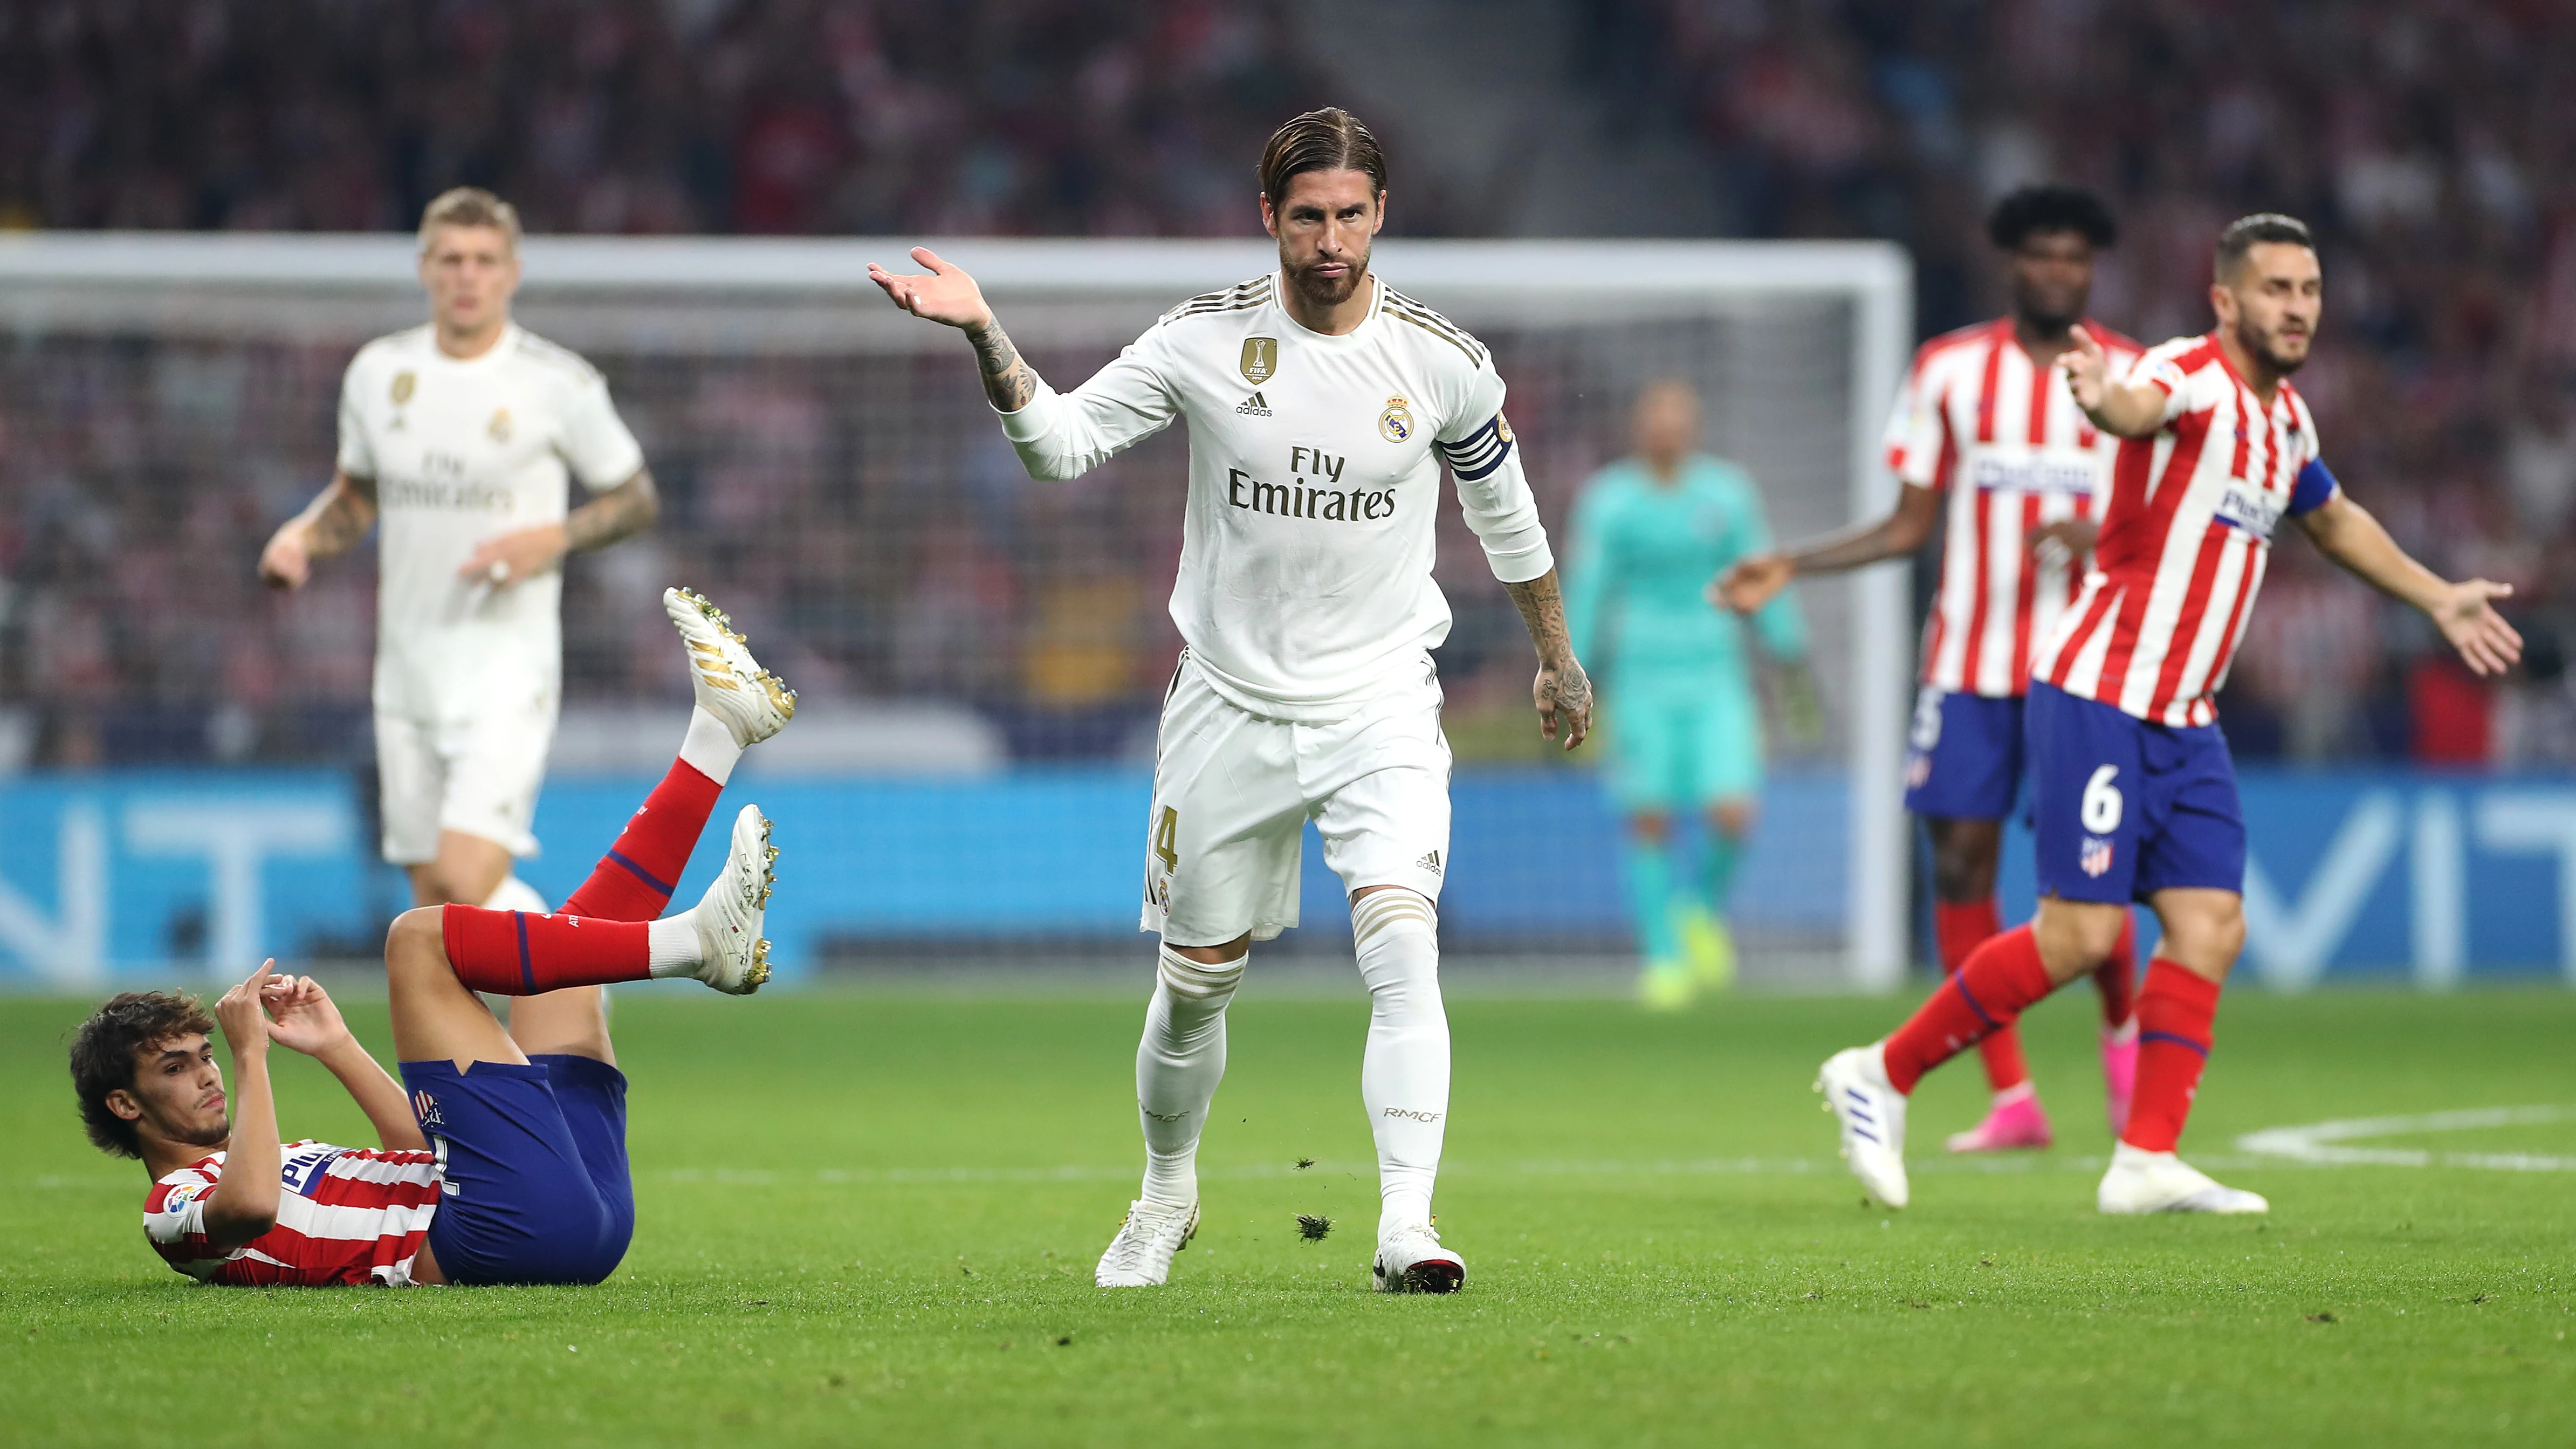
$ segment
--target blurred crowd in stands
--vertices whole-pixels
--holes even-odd
[[[594,232],[1197,234],[1240,230],[1242,193],[1268,130],[1321,92],[1284,30],[1285,8],[1239,0],[960,0],[937,4],[786,0],[124,0],[83,4],[0,2],[0,208],[17,221],[48,226],[340,230],[408,228],[429,196],[468,180],[514,198],[531,230]]]
[[[1640,124],[1676,124],[1698,137],[1738,230],[1754,236],[1898,236],[1915,251],[1925,335],[2002,309],[1980,224],[1983,205],[2021,180],[2062,178],[2098,187],[2121,213],[2125,240],[2103,265],[2093,310],[2105,322],[2147,342],[2206,328],[2210,239],[2233,216],[2264,209],[2302,216],[2322,237],[2328,308],[2315,358],[2296,380],[2315,407],[2328,458],[2351,491],[2436,569],[2512,582],[2534,646],[2527,681],[2499,691],[2474,684],[2411,612],[2363,592],[2295,540],[2280,548],[2222,711],[2238,754],[2314,760],[2376,756],[2454,763],[2564,763],[2576,758],[2576,701],[2563,678],[2561,639],[2576,641],[2576,254],[2576,10],[2553,0],[2297,0],[2251,5],[2081,0],[1580,0],[1588,16],[1583,66],[1601,83],[1642,98]]]
[[[2534,647],[2527,678],[2499,691],[2466,679],[2415,617],[2334,574],[2301,542],[2282,546],[2223,710],[2240,755],[2534,764],[2576,759],[2576,710],[2558,640],[2575,641],[2576,293],[2576,14],[2552,0],[2292,0],[2264,5],[2035,0],[1566,0],[1581,16],[1569,65],[1617,103],[1623,124],[1690,135],[1735,235],[1897,238],[1913,248],[1927,336],[2001,306],[1979,222],[1992,196],[2041,176],[2091,183],[2114,201],[2126,234],[2103,266],[2094,313],[2147,341],[2205,327],[2208,242],[2227,218],[2259,208],[2302,215],[2323,237],[2329,313],[2316,360],[2299,376],[2344,483],[2436,568],[2513,582]],[[1284,115],[1342,96],[1299,40],[1294,8],[1235,0],[958,0],[944,4],[394,0],[0,0],[0,226],[404,230],[428,195],[463,180],[501,189],[539,232],[1244,234],[1259,144]],[[580,565],[568,596],[571,675],[605,690],[671,685],[622,606],[621,578],[687,562],[766,583],[745,610],[792,635],[818,694],[941,694],[1056,722],[1027,753],[1113,752],[1156,698],[1172,642],[1160,612],[1179,529],[1170,438],[1071,493],[1029,493],[962,373],[880,358],[823,378],[800,362],[751,360],[681,376],[609,367],[678,508],[658,543]],[[364,721],[371,607],[362,570],[326,570],[327,607],[278,608],[249,583],[258,541],[326,477],[340,348],[185,349],[107,339],[0,357],[0,709],[36,719],[36,757],[61,762],[328,754]],[[845,388],[957,419],[946,454],[885,456],[852,424]],[[758,546],[782,555],[759,569],[717,555]],[[1410,208],[1407,230],[1443,231],[1437,208]],[[1552,522],[1575,480],[1549,480]]]

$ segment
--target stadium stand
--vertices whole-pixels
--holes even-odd
[[[2332,305],[2318,360],[2302,375],[2339,473],[2433,567],[2514,581],[2536,646],[2529,680],[2498,691],[2469,682],[2404,620],[2289,547],[2225,705],[2239,754],[2526,764],[2576,753],[2576,708],[2555,641],[2576,636],[2576,463],[2575,19],[2546,3],[2464,0],[2434,16],[2397,0],[2164,11],[2063,0],[1766,4],[1748,0],[1576,0],[1571,70],[1643,129],[1688,139],[1734,235],[1899,237],[1916,253],[1926,334],[1996,306],[1977,222],[1987,197],[2043,173],[2102,187],[2127,222],[2095,310],[2141,338],[2201,327],[2208,237],[2243,210],[2298,212],[2324,235]],[[1334,95],[1287,12],[1238,0],[936,5],[462,3],[417,7],[296,0],[0,5],[0,226],[404,230],[428,195],[468,180],[511,194],[540,232],[1198,234],[1242,232],[1249,159],[1279,116]],[[370,580],[354,569],[326,573],[347,607],[280,610],[258,596],[247,563],[270,527],[325,477],[340,349],[279,347],[196,361],[101,342],[76,356],[0,358],[0,699],[15,701],[0,756],[52,764],[363,754]],[[793,626],[808,687],[967,700],[996,720],[1016,755],[1110,754],[1150,709],[1172,641],[1158,613],[1175,521],[1156,512],[1134,548],[1100,526],[993,521],[969,501],[1000,486],[985,448],[947,490],[880,490],[851,505],[825,481],[869,466],[832,427],[827,389],[776,361],[667,398],[633,377],[657,470],[718,563],[784,528],[796,541],[757,616]],[[577,692],[605,704],[668,692],[610,611],[587,604],[579,572],[567,603],[568,671]],[[1398,212],[1404,230],[1451,230],[1436,204]],[[957,425],[984,427],[966,388]],[[1118,481],[1131,509],[1160,494]]]

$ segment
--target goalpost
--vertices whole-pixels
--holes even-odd
[[[799,577],[847,585],[785,584],[753,608],[798,639],[830,691],[1014,701],[1085,677],[1079,600],[1153,592],[1108,577],[1123,566],[1165,586],[1179,518],[1179,459],[1167,437],[1141,448],[1080,504],[1098,517],[1024,519],[1007,538],[956,543],[994,471],[997,440],[955,338],[885,306],[863,270],[869,259],[910,269],[901,239],[528,238],[519,316],[602,366],[656,462],[711,429],[731,441],[668,476],[699,529],[664,545],[722,577],[729,558],[761,537],[816,555]],[[1879,432],[1911,346],[1912,265],[1890,242],[1392,241],[1381,242],[1374,266],[1391,283],[1476,332],[1493,348],[1546,520],[1559,537],[1582,477],[1625,449],[1627,406],[1644,382],[1679,375],[1702,393],[1711,447],[1759,479],[1775,536],[1796,537],[1885,512],[1897,489],[1880,462]],[[263,469],[262,507],[327,477],[331,411],[348,347],[422,318],[408,236],[124,234],[0,236],[0,315],[21,366],[80,375],[144,417],[221,438],[235,468]],[[1908,842],[1900,782],[1913,646],[1904,573],[1888,567],[1800,583],[1827,726],[1820,744],[1774,743],[1785,772],[1816,787],[1799,801],[1839,800],[1841,820],[1772,819],[1765,831],[1843,846],[1756,893],[1832,892],[1841,912],[1829,930],[1779,936],[1810,982],[1891,990],[1908,962]],[[933,239],[926,244],[974,273],[1025,352],[1060,386],[1070,387],[1178,300],[1272,268],[1268,241]],[[939,654],[941,638],[1000,638],[918,604],[924,560],[970,546],[1043,555],[1069,584],[1026,604],[1007,636],[1026,669],[984,674]],[[1505,669],[1508,605],[1481,578],[1453,508],[1444,514],[1441,574],[1460,619],[1442,667],[1455,701],[1474,692],[1452,661]],[[568,700],[635,695],[615,636],[568,622]],[[803,527],[813,497],[834,499],[836,525]],[[1762,945],[1761,901],[1746,907]]]

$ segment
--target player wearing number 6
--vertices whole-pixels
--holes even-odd
[[[1060,397],[1021,359],[968,274],[919,249],[930,276],[870,272],[899,307],[967,332],[1002,427],[1033,477],[1066,480],[1184,417],[1191,440],[1183,549],[1170,610],[1186,645],[1163,708],[1145,857],[1142,926],[1163,938],[1136,1074],[1147,1161],[1143,1189],[1096,1271],[1101,1287],[1160,1285],[1199,1222],[1196,1149],[1226,1060],[1225,1013],[1252,944],[1297,923],[1302,827],[1312,818],[1351,897],[1358,963],[1373,1000],[1360,1089],[1379,1152],[1382,1199],[1374,1282],[1387,1291],[1449,1291],[1464,1282],[1464,1261],[1431,1230],[1431,1197],[1448,1111],[1450,1044],[1437,979],[1436,906],[1449,856],[1449,759],[1430,649],[1446,636],[1451,616],[1431,573],[1443,462],[1495,575],[1507,585],[1539,650],[1535,697],[1545,733],[1572,748],[1589,730],[1591,688],[1569,645],[1551,552],[1502,411],[1504,385],[1477,339],[1372,276],[1368,259],[1386,204],[1385,166],[1375,138],[1348,114],[1330,108],[1297,117],[1273,135],[1260,164],[1262,221],[1279,243],[1280,270],[1180,304],[1081,388]]]
[[[2407,556],[2325,468],[2310,411],[2287,379],[2307,358],[2322,307],[2321,269],[2306,227],[2289,217],[2243,217],[2220,235],[2210,295],[2218,327],[2150,349],[2123,381],[2107,378],[2104,349],[2083,329],[2060,364],[2085,415],[2121,441],[2094,562],[2080,593],[2034,656],[2026,720],[2041,901],[2035,921],[1990,939],[1894,1035],[1826,1061],[1817,1084],[1840,1121],[1843,1155],[1873,1197],[1903,1207],[1909,1192],[1903,1160],[1905,1101],[1920,1077],[2108,956],[2135,899],[2155,910],[2165,933],[2137,1001],[2140,1049],[2132,1108],[2096,1197],[2103,1213],[2267,1211],[2263,1197],[2216,1183],[2174,1155],[2207,1056],[2218,995],[2242,945],[2246,838],[2230,759],[2213,704],[2249,615],[2279,522],[2292,519],[2335,563],[2424,612],[2478,674],[2502,673],[2519,659],[2522,640],[2491,604],[2511,591],[2487,580],[2447,583]]]

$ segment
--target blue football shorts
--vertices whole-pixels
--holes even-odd
[[[616,1269],[633,1235],[634,1203],[625,1143],[625,1078],[616,1068],[588,1057],[541,1054],[524,1065],[476,1061],[464,1074],[446,1059],[400,1064],[415,1113],[443,1168],[442,1196],[426,1237],[444,1276],[458,1284],[592,1284]]]
[[[1907,756],[1905,806],[1912,814],[1930,819],[2003,820],[2011,814],[2024,768],[2024,701],[2019,698],[1991,698],[1924,685],[1918,694]]]
[[[2242,893],[2248,840],[2228,747],[2218,726],[2176,727],[2143,722],[2118,709],[2034,682],[2025,716],[2032,788],[2038,890],[2074,901],[2126,904],[2167,888],[2210,888]]]

